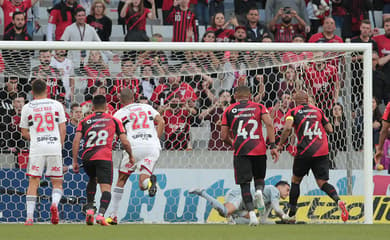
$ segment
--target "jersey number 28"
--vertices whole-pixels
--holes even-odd
[[[88,132],[88,138],[86,146],[87,148],[95,146],[99,146],[106,145],[107,143],[108,133],[109,132],[105,130],[101,130],[99,131],[92,131]]]

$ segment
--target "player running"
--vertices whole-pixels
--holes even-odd
[[[312,105],[308,104],[308,94],[304,91],[300,90],[295,94],[294,99],[297,107],[290,109],[286,116],[286,122],[282,133],[280,142],[278,146],[278,150],[282,151],[283,145],[294,128],[298,139],[297,146],[297,154],[294,159],[291,189],[289,197],[289,215],[291,222],[295,222],[295,216],[297,209],[297,204],[300,192],[300,184],[303,178],[311,168],[319,188],[334,200],[341,210],[341,218],[344,222],[348,220],[348,212],[345,206],[345,202],[341,201],[334,186],[328,183],[329,177],[329,161],[328,156],[329,152],[327,136],[326,132],[330,133],[334,130],[322,110]]]
[[[136,163],[133,165],[128,165],[128,156],[125,152],[122,160],[121,160],[117,184],[113,190],[112,211],[110,216],[106,221],[111,224],[114,225],[118,223],[117,217],[120,202],[124,191],[124,187],[130,175],[138,169],[140,173],[139,180],[139,186],[142,191],[148,190],[149,194],[151,197],[155,196],[157,189],[157,181],[156,176],[152,174],[159,157],[161,148],[159,139],[163,134],[165,122],[158,112],[154,108],[147,104],[134,103],[134,94],[130,89],[126,88],[121,91],[120,96],[120,101],[124,107],[117,111],[114,116],[115,117],[121,120],[127,132],[127,138],[131,144],[134,158]]]
[[[101,192],[100,204],[98,214],[96,217],[96,223],[105,226],[109,225],[105,220],[104,215],[109,205],[111,198],[111,186],[113,177],[112,144],[115,135],[119,137],[124,148],[130,157],[128,162],[131,166],[134,162],[132,155],[130,144],[127,139],[125,130],[121,122],[109,114],[105,113],[106,109],[106,98],[102,95],[97,95],[92,99],[94,113],[83,119],[78,125],[74,139],[72,152],[73,160],[73,172],[78,173],[79,171],[78,156],[81,138],[84,140],[82,159],[85,171],[89,177],[89,181],[87,185],[87,200],[86,223],[93,226],[95,213],[93,207],[97,184],[99,183]]]
[[[30,149],[27,173],[29,177],[29,184],[26,197],[27,213],[27,219],[24,225],[32,225],[35,206],[37,199],[37,191],[44,168],[46,168],[45,176],[50,177],[53,186],[52,197],[52,203],[50,208],[51,214],[51,220],[52,224],[59,224],[59,218],[58,205],[63,193],[62,145],[63,146],[66,133],[66,128],[65,124],[66,120],[64,110],[62,104],[54,100],[47,98],[47,86],[45,81],[38,79],[32,82],[32,93],[34,100],[23,106],[21,114],[21,120],[20,124],[22,136],[26,139],[30,141]]]
[[[236,224],[249,224],[249,213],[246,209],[245,204],[242,199],[241,193],[240,189],[232,189],[228,191],[225,197],[225,203],[223,204],[216,199],[211,196],[203,189],[196,188],[196,189],[189,190],[189,193],[198,195],[206,199],[210,203],[213,208],[217,210],[220,216],[227,218],[229,223]],[[289,219],[288,215],[283,212],[280,208],[279,202],[280,198],[285,199],[289,195],[290,185],[285,181],[279,181],[275,186],[271,185],[265,185],[263,193],[263,199],[265,206],[264,210],[261,214],[260,223],[264,224],[271,223],[267,219],[273,208],[277,215],[282,221],[286,221]],[[257,208],[256,204],[260,201],[256,197],[260,197],[259,195],[255,195],[255,201],[252,202]]]
[[[275,144],[275,137],[272,119],[264,105],[250,101],[251,94],[249,88],[245,86],[240,86],[235,89],[234,96],[237,102],[229,106],[224,112],[222,117],[221,138],[225,143],[234,147],[234,164],[235,182],[240,185],[242,198],[249,213],[250,221],[248,225],[255,226],[259,223],[254,210],[253,198],[250,189],[250,185],[253,178],[256,192],[257,198],[260,202],[256,205],[263,209],[264,204],[262,201],[262,193],[265,185],[264,180],[266,173],[266,146],[262,132],[262,121],[264,122],[270,142],[271,154],[275,161],[280,157]]]

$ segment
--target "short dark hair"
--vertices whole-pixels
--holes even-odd
[[[41,79],[35,79],[34,81],[33,79],[32,85],[32,89],[33,93],[39,95],[45,93],[47,90],[47,86],[46,81],[45,81]]]
[[[363,19],[361,22],[361,24],[366,24],[371,25],[371,21],[368,19]]]
[[[17,11],[15,12],[14,12],[12,16],[12,20],[14,20],[17,15],[21,15],[25,16],[25,14],[26,13]]]
[[[94,96],[92,100],[92,105],[93,103],[94,108],[100,109],[105,108],[107,101],[106,102],[106,97],[102,95],[98,95]]]
[[[75,17],[79,12],[86,12],[86,10],[84,8],[80,7],[76,9],[74,13]]]
[[[80,104],[78,103],[72,103],[70,108],[72,112],[74,108],[79,107],[80,107]]]
[[[275,184],[275,187],[288,185],[289,187],[290,185],[287,181],[281,180]]]
[[[294,36],[293,34],[292,40],[294,40],[296,38],[302,38],[305,42],[306,39],[304,35],[302,34],[295,34]]]
[[[239,86],[235,88],[234,93],[242,95],[250,95],[251,93],[250,88],[247,86]]]
[[[49,52],[51,52],[51,50],[47,49],[41,49],[40,51],[39,49],[39,54]]]

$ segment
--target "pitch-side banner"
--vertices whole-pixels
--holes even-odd
[[[138,183],[138,175],[132,175],[126,185],[125,190],[120,207],[119,219],[123,222],[196,222],[200,223],[211,222],[222,222],[225,220],[220,217],[204,199],[188,193],[191,188],[198,187],[206,189],[207,193],[223,202],[223,197],[229,189],[238,187],[234,182],[234,174],[232,170],[220,169],[160,169],[156,171],[158,183],[158,190],[157,194],[154,198],[150,198],[147,193],[139,190]],[[298,220],[305,221],[339,221],[340,215],[333,203],[317,186],[311,173],[301,184],[301,191],[300,208],[298,212]],[[352,188],[353,196],[341,197],[347,201],[347,206],[351,211],[351,221],[363,221],[363,171],[353,171]],[[387,203],[390,199],[386,197],[375,198],[376,203],[374,211],[376,215],[375,221],[384,222],[390,222],[390,212]],[[341,195],[347,195],[347,185],[346,172],[343,170],[335,170],[330,172],[330,181]],[[289,180],[291,177],[291,170],[267,170],[266,184],[274,184],[281,180]],[[282,208],[286,206],[287,201],[281,201]],[[114,184],[117,176],[115,174]]]

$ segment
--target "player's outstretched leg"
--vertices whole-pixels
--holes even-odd
[[[157,179],[155,175],[151,175],[150,178],[149,186],[148,190],[149,194],[150,197],[154,197],[157,191]]]
[[[332,185],[327,182],[326,182],[322,184],[321,189],[322,190],[330,197],[336,202],[341,212],[341,217],[342,221],[346,222],[348,219],[349,214],[346,208],[345,203],[344,201],[341,201],[339,196],[336,190],[333,185]],[[321,180],[317,180],[317,182],[319,181]],[[322,182],[318,183],[321,184],[321,183]]]
[[[216,199],[209,195],[204,189],[198,188],[192,188],[194,189],[190,189],[189,192],[190,194],[194,194],[200,196],[204,198],[210,203],[212,207],[218,211],[219,215],[223,217],[227,217],[228,213],[228,211],[225,206]]]

